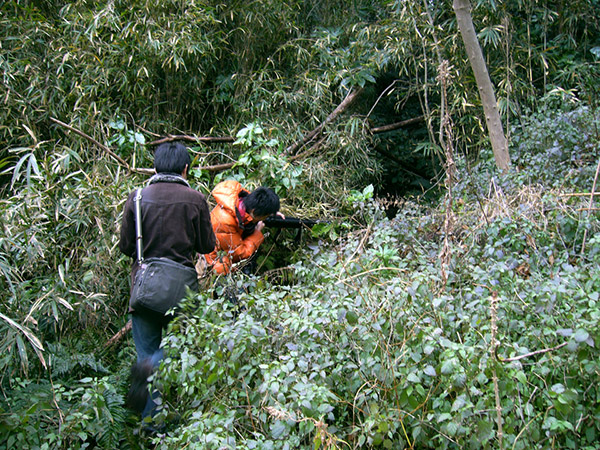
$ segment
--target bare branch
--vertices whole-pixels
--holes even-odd
[[[543,349],[532,352],[514,357],[504,359],[500,357],[497,354],[496,356],[500,362],[510,362],[519,360],[539,354],[541,354],[557,350],[567,345],[568,341],[558,345],[554,347],[550,348]]]
[[[109,148],[92,137],[81,131],[55,118],[51,117],[50,118],[51,121],[71,131],[88,140],[97,146],[109,155],[115,159],[129,171],[133,171],[127,162],[120,157],[116,154]]]
[[[169,136],[148,143],[149,146],[158,145],[162,143],[175,141],[179,140],[191,142],[206,143],[225,143],[234,142],[234,138],[230,136],[218,137],[202,137],[186,135],[167,135]]]

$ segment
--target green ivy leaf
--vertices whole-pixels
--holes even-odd
[[[286,431],[288,429],[287,428],[284,422],[280,421],[277,421],[272,425],[271,430],[271,434],[274,439],[278,439],[282,437]]]
[[[213,372],[207,379],[206,383],[210,385],[216,382],[218,378],[218,374],[215,372]]]
[[[455,359],[448,359],[442,364],[441,369],[440,368],[441,373],[446,375],[451,374],[454,370],[455,365],[454,360]]]
[[[477,422],[476,431],[476,435],[475,433],[476,438],[479,443],[484,443],[491,439],[494,435],[494,430],[492,422],[487,420],[481,420]]]
[[[346,319],[349,324],[353,326],[357,324],[358,320],[358,315],[353,311],[347,311],[346,314]]]
[[[589,337],[589,333],[586,331],[582,329],[578,329],[575,333],[574,338],[578,343],[585,342]]]
[[[427,366],[426,366],[423,372],[425,374],[432,377],[438,376],[434,367],[430,365]]]

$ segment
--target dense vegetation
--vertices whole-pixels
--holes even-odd
[[[473,1],[473,14],[509,138],[513,170],[499,174],[493,163],[475,86],[449,1],[160,1],[10,1],[0,5],[0,69],[2,73],[0,124],[0,214],[0,449],[25,448],[414,448],[597,448],[600,432],[599,398],[600,232],[597,209],[587,193],[597,188],[600,153],[600,112],[597,80],[600,74],[599,1]],[[165,340],[168,356],[154,383],[162,389],[164,434],[144,441],[138,434],[139,420],[122,404],[135,351],[130,336],[108,342],[127,323],[128,263],[115,246],[125,194],[145,181],[154,141],[169,134],[186,135],[197,168],[235,162],[231,168],[192,171],[192,185],[205,194],[220,179],[235,178],[250,186],[272,185],[282,197],[286,214],[329,219],[296,242],[294,234],[270,235],[261,252],[259,276],[234,275],[229,281],[239,287],[239,306],[231,305],[211,278],[199,295],[188,299]],[[357,100],[331,121],[325,119],[353,92]],[[422,116],[423,120],[383,133],[376,128]],[[317,140],[295,147],[306,133],[325,123]],[[194,139],[201,136],[232,137],[223,143]]]

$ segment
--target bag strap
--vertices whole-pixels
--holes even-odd
[[[142,226],[141,209],[142,189],[138,188],[134,197],[135,222],[136,228],[136,248],[137,258],[138,264],[142,265],[143,259],[143,245]]]

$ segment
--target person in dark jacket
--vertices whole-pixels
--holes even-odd
[[[141,209],[142,217],[143,253],[145,258],[164,257],[194,268],[194,255],[210,253],[215,247],[215,237],[210,220],[209,208],[206,199],[202,194],[191,188],[187,181],[187,176],[191,159],[185,146],[179,143],[164,143],[156,148],[154,156],[154,167],[156,172],[142,191]],[[147,379],[159,364],[162,358],[162,350],[160,346],[163,331],[173,316],[165,315],[144,309],[134,310],[130,309],[132,324],[132,332],[137,354],[137,361],[132,370],[133,384],[128,397],[129,405],[141,412],[143,420],[152,415],[156,406],[147,389]],[[119,249],[124,254],[133,258],[131,277],[133,281],[139,268],[136,257],[136,243],[134,199],[136,190],[129,194],[125,205],[120,233]]]

